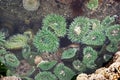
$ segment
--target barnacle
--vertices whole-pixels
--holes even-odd
[[[35,36],[33,40],[34,47],[35,46],[38,50],[40,52],[55,52],[59,46],[59,41],[57,37],[54,35],[56,34],[54,34],[48,30],[44,29],[43,30],[39,30]]]
[[[20,34],[16,34],[18,35],[14,35],[11,37],[6,41],[5,46],[7,49],[20,49],[27,45],[28,37],[24,35]]]
[[[59,79],[60,80],[71,80],[71,79],[75,74],[75,72],[74,72],[69,68],[64,65],[65,64],[59,63],[54,69],[54,73]]]
[[[20,63],[16,56],[13,54],[6,54],[5,57],[5,64],[11,67],[18,67]]]
[[[93,45],[96,46],[103,45],[104,42],[106,38],[104,33],[98,30],[94,30],[94,31],[89,32],[89,34],[84,37],[83,36],[82,43],[89,45]]]
[[[109,26],[109,28],[107,28],[106,33],[106,35],[109,39],[110,40],[113,42],[117,42],[120,41],[120,25],[112,25],[114,26]]]
[[[71,24],[68,30],[68,38],[73,42],[81,42],[81,38],[82,39],[84,35],[86,35],[91,25],[89,18],[82,17],[78,17],[76,18],[75,18],[73,22]]]
[[[52,68],[56,65],[57,61],[53,60],[51,61],[41,61],[38,65],[39,68],[43,70],[48,70]]]
[[[59,15],[53,14],[49,14],[51,15],[47,15],[43,20],[43,28],[46,28],[52,32],[54,32],[54,34],[55,34],[59,37],[63,37],[66,33],[66,23],[65,18]]]
[[[66,50],[62,53],[61,59],[68,59],[72,58],[76,55],[77,49],[75,48],[71,48]]]
[[[57,77],[53,74],[51,72],[46,71],[38,73],[35,77],[35,80],[57,80]]]

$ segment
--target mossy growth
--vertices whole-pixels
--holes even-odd
[[[50,72],[45,71],[43,72],[38,73],[35,77],[35,80],[58,80],[56,76]]]
[[[98,46],[103,45],[105,40],[106,40],[106,37],[104,33],[102,32],[100,31],[102,30],[94,30],[90,32],[85,36],[83,37],[82,42],[83,43],[87,45],[91,45]]]
[[[68,30],[68,38],[73,42],[77,42],[78,43],[82,41],[80,40],[84,37],[83,36],[87,34],[91,25],[89,18],[83,17],[78,17],[76,18],[75,18],[73,22],[71,24]]]
[[[57,62],[58,61],[53,60],[51,61],[44,61],[38,64],[38,67],[42,70],[49,70],[55,66]]]
[[[89,10],[94,10],[98,7],[99,3],[99,1],[97,0],[89,0],[87,4],[86,3],[87,8],[91,9]]]
[[[116,42],[112,42],[106,46],[106,49],[107,51],[115,53],[118,49],[118,43]]]
[[[20,63],[16,56],[13,54],[6,54],[5,57],[5,64],[9,66],[15,68],[13,67],[18,67]]]
[[[4,45],[5,41],[5,37],[4,33],[0,32],[0,47]]]
[[[89,68],[93,68],[97,65],[94,63],[98,56],[97,50],[96,52],[92,47],[85,47],[83,51],[83,57],[84,55],[82,62],[84,64]]]
[[[120,25],[114,25],[112,26],[108,26],[110,27],[106,29],[106,35],[109,39],[109,40],[113,42],[117,42],[120,41]]]
[[[69,68],[63,64],[61,63],[59,63],[54,69],[54,73],[59,79],[60,80],[71,80],[72,78],[75,74],[76,73]]]
[[[52,32],[55,32],[53,33],[57,35],[55,36],[62,37],[66,34],[66,21],[64,17],[56,14],[50,14],[46,16],[43,20],[43,28],[46,28]]]
[[[39,52],[53,52],[57,51],[57,50],[59,46],[59,39],[54,35],[56,34],[54,34],[48,30],[44,29],[40,30],[39,30],[35,36],[33,40],[33,43],[35,47],[36,47]]]
[[[25,46],[27,45],[28,37],[24,35],[20,34],[16,34],[18,35],[14,35],[7,40],[5,44],[5,48],[10,49],[21,49]]]
[[[72,62],[72,67],[73,65],[74,69],[80,72],[84,72],[86,70],[86,66],[79,60],[75,60]]]
[[[69,59],[73,58],[76,54],[77,50],[76,48],[72,48],[65,50],[62,54],[61,59]]]

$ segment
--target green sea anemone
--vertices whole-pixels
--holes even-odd
[[[71,24],[68,30],[68,38],[73,42],[77,42],[77,43],[81,42],[81,40],[83,37],[84,36],[87,34],[91,25],[89,18],[82,17],[78,17],[76,18],[75,18],[73,22]]]
[[[75,74],[72,70],[64,65],[65,64],[60,63],[55,67],[54,72],[54,73],[59,79],[60,80],[71,80],[72,78]]]
[[[112,55],[108,54],[104,54],[103,58],[105,62],[111,61],[110,60],[112,57]]]
[[[53,60],[54,61],[44,61],[38,64],[38,67],[42,70],[48,70],[52,68],[56,65],[57,61]]]
[[[10,49],[20,49],[27,45],[28,39],[28,37],[24,35],[20,34],[16,34],[18,35],[14,35],[7,40],[5,44],[5,48]]]
[[[72,64],[74,68],[75,69],[80,72],[84,72],[86,70],[86,66],[79,60],[74,60],[72,63]]]
[[[4,58],[7,53],[7,51],[3,48],[1,48],[0,51],[0,62],[1,62],[5,64],[5,58]]]
[[[115,20],[115,17],[113,16],[114,17],[106,16],[105,19],[102,20],[101,25],[105,26],[104,27],[104,29],[109,27]]]
[[[66,23],[65,18],[59,15],[54,14],[50,14],[46,16],[43,20],[43,28],[46,28],[52,32],[54,32],[54,34],[55,34],[59,37],[63,37],[66,33]]]
[[[68,59],[72,58],[76,55],[77,49],[75,48],[71,48],[66,50],[62,53],[61,59]]]
[[[27,46],[23,47],[22,51],[22,55],[24,59],[29,59],[31,54],[31,49],[29,45],[25,45]]]
[[[90,22],[91,26],[89,27],[90,31],[93,30],[100,30],[98,31],[102,30],[101,31],[103,30],[103,26],[101,24],[100,20],[96,19],[90,19]]]
[[[5,37],[4,33],[0,32],[0,47],[4,45],[5,41]]]
[[[120,41],[120,25],[112,25],[114,26],[109,26],[109,28],[107,28],[106,33],[107,38],[108,37],[110,41],[115,42],[116,42]]]
[[[111,42],[111,43],[107,45],[106,49],[107,51],[115,53],[118,49],[118,43],[116,42]]]
[[[96,66],[94,62],[97,58],[98,56],[97,50],[96,52],[92,47],[85,47],[83,51],[83,58],[82,63],[84,64],[89,68],[94,68]]]
[[[94,30],[94,31],[89,32],[89,34],[84,37],[83,36],[82,43],[89,45],[93,45],[96,46],[103,45],[103,44],[106,39],[106,38],[104,33],[98,30]]]
[[[35,77],[35,80],[58,80],[55,75],[50,72],[45,71],[43,72],[38,73]]]
[[[97,0],[88,0],[90,1],[86,4],[87,8],[92,9],[90,10],[94,10],[98,7],[99,3],[98,5],[99,1]]]
[[[38,50],[40,52],[53,52],[57,51],[57,50],[59,46],[59,39],[54,35],[56,34],[54,34],[48,30],[44,29],[40,30],[39,30],[35,36],[33,40],[34,47],[35,46]]]
[[[5,64],[11,67],[18,67],[20,63],[16,56],[13,54],[6,54],[5,57]]]

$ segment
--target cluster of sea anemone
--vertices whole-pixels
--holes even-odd
[[[19,34],[12,35],[7,38],[5,38],[4,34],[0,32],[0,61],[7,66],[8,66],[9,70],[8,69],[7,75],[15,75],[21,77],[22,79],[29,80],[70,80],[74,75],[78,73],[87,72],[88,74],[88,70],[93,71],[97,68],[101,66],[110,60],[113,54],[113,53],[117,51],[117,45],[120,41],[120,25],[113,24],[114,20],[115,20],[114,17],[110,17],[110,16],[106,17],[105,19],[101,21],[96,19],[92,19],[85,17],[76,17],[67,29],[66,21],[64,17],[57,14],[49,14],[43,19],[42,23],[42,27],[34,34],[31,32],[24,32],[23,34],[17,33]],[[61,47],[60,44],[61,39],[66,37],[73,45],[69,46]]]

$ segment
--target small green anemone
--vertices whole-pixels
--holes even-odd
[[[86,6],[90,9],[93,10],[94,10],[98,7],[99,3],[98,5],[99,1],[97,0],[89,0],[89,1]]]
[[[7,53],[7,51],[3,48],[1,48],[0,51],[0,62],[4,63],[5,65],[5,61],[4,57]]]
[[[87,34],[91,25],[91,23],[89,19],[89,18],[82,17],[78,17],[76,18],[75,18],[73,22],[71,24],[68,30],[68,38],[73,42],[77,42],[78,43],[82,41],[80,40],[84,37],[83,36]]]
[[[104,27],[104,29],[109,27],[115,20],[115,17],[114,16],[110,17],[111,16],[107,16],[102,20],[101,25],[105,26]]]
[[[66,33],[66,23],[65,18],[59,15],[54,14],[50,14],[46,16],[43,20],[43,28],[46,28],[52,32],[54,32],[54,34],[55,34],[59,37],[63,37]]]
[[[117,42],[120,41],[120,25],[112,25],[114,26],[109,26],[109,28],[107,28],[106,33],[106,35],[109,39],[110,40],[113,42]]]
[[[66,50],[62,53],[61,59],[68,59],[72,58],[76,55],[77,49],[75,48],[71,48]]]
[[[79,60],[75,60],[72,62],[72,66],[75,67],[73,68],[80,72],[84,72],[86,70],[86,66]]]
[[[69,68],[63,64],[61,63],[59,63],[54,69],[54,73],[59,79],[60,80],[71,80],[72,78],[75,74],[76,73]]]
[[[94,31],[89,32],[89,34],[84,37],[83,36],[82,43],[89,45],[93,45],[96,46],[103,45],[104,42],[106,38],[104,33],[98,30],[94,30]]]
[[[20,63],[16,56],[13,54],[6,54],[5,57],[5,61],[6,65],[10,66],[11,67],[18,67]]]
[[[83,57],[84,55],[82,62],[84,64],[89,68],[94,68],[96,66],[94,62],[97,58],[98,56],[97,50],[96,52],[92,47],[85,47],[83,51]]]
[[[45,61],[38,64],[38,67],[43,70],[48,70],[52,68],[56,65],[57,61],[53,60],[54,61]]]
[[[43,72],[38,73],[35,77],[35,80],[58,80],[56,76],[50,72],[45,71]]]
[[[18,35],[14,35],[7,40],[5,44],[5,47],[8,49],[20,49],[27,45],[28,39],[28,37],[24,35],[20,34],[16,34]]]
[[[40,30],[39,30],[35,36],[33,40],[34,47],[35,46],[38,50],[40,52],[53,52],[57,51],[57,50],[59,46],[59,39],[54,35],[56,34],[54,34],[48,30],[44,29]]]
[[[111,42],[111,43],[107,45],[106,49],[107,51],[115,53],[118,49],[118,43],[116,42]]]
[[[4,33],[0,32],[0,47],[4,45],[5,40],[5,36]]]

